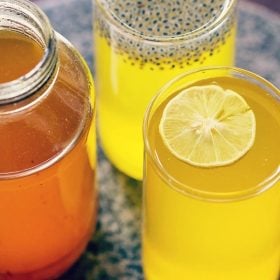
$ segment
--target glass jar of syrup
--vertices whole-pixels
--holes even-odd
[[[95,111],[93,83],[90,72],[81,56],[67,40],[53,30],[46,15],[34,4],[26,0],[0,0],[0,279],[54,279],[64,272],[82,253],[92,234],[96,219],[97,203],[97,192],[95,182]]]

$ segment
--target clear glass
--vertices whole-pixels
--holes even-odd
[[[89,69],[80,55],[67,40],[53,30],[46,16],[36,5],[24,0],[0,0],[0,40],[1,56],[0,79],[6,74],[11,78],[13,73],[27,64],[37,49],[42,51],[39,61],[29,71],[14,79],[10,78],[5,82],[0,83],[0,231],[0,279],[55,279],[73,264],[82,253],[91,237],[96,222],[97,202],[97,191],[95,181],[96,156],[95,145],[95,108],[93,83]],[[29,52],[15,59],[13,55],[21,54],[24,46],[33,42]],[[2,71],[3,62],[8,68]],[[4,46],[9,44],[10,48]]]
[[[98,100],[98,126],[102,146],[106,154],[115,166],[128,175],[137,179],[142,179],[143,155],[143,143],[141,130],[145,109],[156,91],[168,80],[189,69],[197,68],[202,65],[219,65],[232,66],[234,62],[236,21],[235,16],[236,0],[202,1],[157,1],[138,1],[94,0],[94,44],[95,66],[95,78]]]
[[[142,242],[143,263],[145,275],[148,280],[167,279],[218,280],[277,280],[279,276],[280,258],[280,191],[279,174],[280,152],[278,147],[280,139],[280,91],[264,79],[250,72],[235,68],[205,68],[195,71],[185,73],[164,86],[150,104],[145,116],[144,125],[145,158],[144,163],[143,223]],[[232,164],[220,167],[205,168],[192,166],[174,157],[166,147],[159,133],[159,123],[165,106],[172,96],[184,89],[196,85],[208,85],[216,84],[241,94],[255,113],[256,119],[256,136],[254,145],[247,154]]]

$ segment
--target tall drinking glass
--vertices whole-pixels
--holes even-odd
[[[144,181],[143,262],[145,274],[148,280],[167,279],[216,280],[275,280],[279,278],[280,256],[280,191],[279,174],[280,152],[279,148],[280,138],[280,91],[264,79],[250,72],[235,68],[203,68],[180,76],[166,85],[152,101],[146,113],[144,124],[145,157],[144,166]]]
[[[204,0],[200,1],[188,0],[171,1],[147,0],[140,1],[94,0],[94,31],[95,77],[98,100],[99,132],[104,151],[116,167],[128,175],[138,179],[142,179],[143,145],[141,129],[145,110],[154,93],[168,80],[184,71],[204,65],[219,65],[232,66],[234,62],[235,36],[236,23],[235,18],[236,0]]]

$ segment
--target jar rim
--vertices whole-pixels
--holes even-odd
[[[21,100],[31,95],[43,86],[47,81],[53,72],[55,68],[57,60],[56,47],[56,36],[48,18],[42,10],[38,6],[31,2],[26,0],[0,0],[0,13],[1,17],[0,22],[0,30],[9,30],[22,33],[27,36],[33,37],[36,41],[40,41],[44,48],[44,52],[40,60],[30,71],[14,80],[9,81],[4,83],[0,83],[0,105],[7,105]],[[9,25],[5,24],[5,19],[9,19]],[[25,27],[24,31],[20,30],[18,26]],[[25,18],[23,21],[21,17]],[[13,23],[16,26],[12,26]]]

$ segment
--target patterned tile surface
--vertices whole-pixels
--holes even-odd
[[[82,257],[62,279],[67,280],[139,280],[143,279],[140,257],[140,223],[141,201],[141,184],[126,177],[114,169],[104,156],[101,150],[99,150],[99,170],[100,204],[99,219],[96,232],[89,244],[87,249]],[[265,8],[241,1],[239,9],[239,29],[237,45],[237,65],[259,73],[280,87],[280,38],[279,34],[280,26],[280,19],[279,14],[274,14]],[[78,48],[89,64],[92,70],[92,17],[90,0],[67,0],[53,1],[38,1],[51,20],[55,29],[66,37]]]

